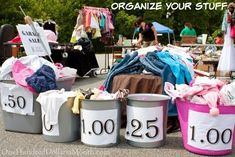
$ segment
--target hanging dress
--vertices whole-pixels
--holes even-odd
[[[232,24],[228,23],[225,25],[227,26],[225,35],[224,36],[224,43],[221,55],[219,61],[217,71],[219,71],[222,75],[222,73],[224,74],[228,72],[235,71],[235,54],[234,39],[230,37],[231,29],[231,25]]]

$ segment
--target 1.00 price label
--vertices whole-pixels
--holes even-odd
[[[116,143],[117,137],[118,132],[117,131],[118,128],[117,123],[117,113],[118,113],[117,109],[107,110],[91,110],[81,109],[81,141],[86,144],[99,146],[100,145],[105,145],[112,144]]]
[[[221,131],[215,128],[212,128],[207,131],[206,130],[206,135],[203,140],[202,138],[200,141],[202,143],[207,142],[212,145],[219,144],[217,143],[222,142],[224,144],[229,144],[231,142],[232,138],[232,129],[228,129],[228,128],[224,130],[221,132],[219,132]],[[195,139],[195,130],[196,132],[198,131],[195,126],[190,126],[191,132],[191,139],[189,139],[195,142],[198,142]]]
[[[128,140],[138,142],[154,142],[159,141],[163,139],[163,107],[161,106],[149,108],[142,108],[131,106],[127,106],[127,125],[125,137]]]
[[[187,140],[189,145],[201,149],[211,150],[218,151],[223,150],[227,150],[232,148],[232,141],[234,129],[235,120],[235,116],[233,115],[224,115],[220,114],[220,115],[216,117],[212,116],[207,113],[203,113],[190,110],[189,113],[188,134]]]
[[[104,133],[108,134],[112,134],[113,133],[115,129],[115,125],[114,120],[110,119],[106,120],[103,124],[102,121],[98,120],[93,121],[92,123],[92,127],[91,131],[88,131],[88,135],[89,134],[91,135],[92,133],[96,135],[100,135]],[[85,120],[83,119],[81,120],[82,126],[83,135],[84,134],[86,134],[87,132],[86,133]]]

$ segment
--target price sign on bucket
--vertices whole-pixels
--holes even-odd
[[[20,114],[25,115],[34,115],[33,108],[33,94],[29,91],[17,85],[13,84],[0,83],[1,89],[1,99],[2,109],[8,112]]]
[[[211,116],[210,114],[206,113],[197,112],[192,110],[189,110],[188,132],[187,142],[188,144],[189,145],[199,149],[210,150],[217,151],[228,150],[232,149],[232,145],[234,129],[235,121],[235,116],[232,114],[221,114],[218,116]]]
[[[125,137],[128,140],[138,142],[155,142],[163,140],[163,106],[154,107],[148,108],[129,106],[127,106],[127,116],[128,114],[127,121],[127,125]]]
[[[91,110],[81,109],[81,141],[86,144],[98,146],[113,144],[117,142],[117,127],[118,129],[117,122],[117,109],[105,110]]]
[[[43,130],[42,130],[44,135],[53,136],[59,136],[59,125],[58,123],[53,125],[49,124],[48,119],[47,121],[47,116],[43,110],[42,111],[42,120]]]

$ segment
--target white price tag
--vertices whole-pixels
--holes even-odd
[[[199,149],[208,150],[219,151],[232,149],[232,145],[233,135],[235,123],[235,116],[231,114],[228,114],[224,115],[220,114],[219,116],[212,116],[208,113],[203,113],[191,110],[189,110],[188,129],[188,137],[187,137],[189,145]]]
[[[14,84],[10,84],[2,83],[0,84],[1,88],[1,99],[2,109],[8,112],[25,115],[34,115],[33,108],[33,93],[25,89],[24,88]]]
[[[107,110],[91,110],[81,109],[81,141],[84,143],[92,145],[97,145],[97,146],[101,145],[105,145],[112,144],[117,142],[117,113],[118,113],[117,109]]]
[[[44,135],[55,136],[59,136],[59,125],[58,123],[54,125],[49,125],[47,122],[47,117],[44,111],[42,109],[42,118],[43,132]]]
[[[128,140],[138,142],[154,142],[161,141],[163,138],[163,107],[161,106],[148,108],[144,108],[129,106],[127,106],[127,124],[125,138]]]
[[[25,50],[27,55],[35,55],[42,56],[51,55],[51,51],[46,37],[44,33],[43,28],[38,26],[35,26],[35,28],[37,32],[34,31],[30,25],[25,25],[19,24],[16,26],[20,36]],[[45,48],[43,47],[45,46]],[[44,46],[43,45],[44,43]]]

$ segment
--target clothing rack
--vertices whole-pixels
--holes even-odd
[[[83,6],[83,9],[88,9],[102,11],[109,11],[109,9],[107,8],[94,7],[90,6]]]

